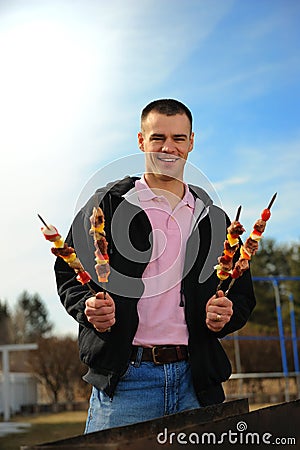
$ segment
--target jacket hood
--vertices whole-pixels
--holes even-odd
[[[97,197],[106,195],[109,192],[111,196],[121,197],[125,194],[131,189],[134,188],[136,179],[137,181],[141,177],[136,177],[126,176],[125,178],[108,183],[106,186],[98,189],[95,194]],[[203,203],[205,207],[209,207],[209,206],[213,205],[213,201],[207,192],[203,189],[195,185],[189,184],[190,189],[195,198],[199,198]]]
[[[197,197],[202,200],[203,203],[205,207],[209,207],[209,206],[213,205],[213,201],[206,191],[203,189],[197,186],[189,184],[189,187],[194,197]]]

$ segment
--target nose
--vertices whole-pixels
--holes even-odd
[[[174,145],[175,144],[170,141],[166,141],[168,142],[165,142],[163,146],[161,151],[167,153],[171,153],[175,151],[176,150]]]

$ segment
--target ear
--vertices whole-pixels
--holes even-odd
[[[189,152],[193,150],[194,144],[194,132],[192,132],[190,137],[190,141],[189,150],[188,150]]]
[[[144,138],[142,132],[139,132],[138,135],[138,145],[141,150],[144,151]]]

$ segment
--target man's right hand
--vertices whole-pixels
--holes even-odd
[[[93,297],[87,299],[85,304],[86,306],[84,311],[88,321],[94,326],[97,331],[102,332],[106,331],[115,324],[115,305],[113,300],[109,294],[105,293],[105,299],[103,292],[99,292]]]

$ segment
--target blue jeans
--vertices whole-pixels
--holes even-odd
[[[126,372],[121,378],[117,386],[113,399],[111,399],[103,392],[93,387],[91,396],[89,409],[86,424],[85,433],[89,433],[109,428],[127,425],[157,418],[186,410],[199,408],[200,406],[193,388],[189,363],[186,361],[182,361],[170,364],[156,365],[151,362],[141,362],[130,363]]]

